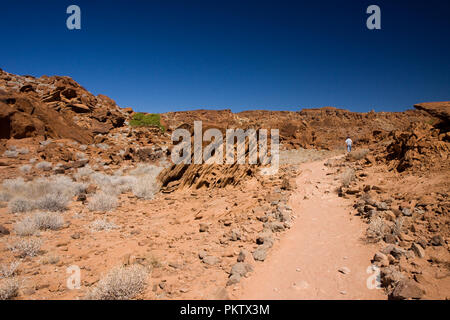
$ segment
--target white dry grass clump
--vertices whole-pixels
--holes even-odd
[[[26,217],[21,221],[15,224],[14,226],[14,230],[17,235],[22,236],[32,236],[37,234],[39,229],[38,227],[32,218],[33,217]]]
[[[40,144],[42,146],[46,146],[53,142],[51,139],[46,139],[48,140],[41,141]]]
[[[350,184],[355,178],[355,170],[351,168],[349,168],[342,174],[341,179],[341,185],[344,187],[348,187]]]
[[[62,192],[64,191],[58,191],[52,194],[47,194],[40,198],[35,201],[35,208],[42,210],[46,210],[54,212],[57,211],[63,211],[67,209],[67,206],[70,200],[70,199],[67,195]]]
[[[15,225],[14,229],[16,233],[21,236],[28,236],[36,234],[38,230],[58,230],[62,228],[64,224],[64,218],[59,213],[49,212],[38,212],[31,216],[26,217],[21,221]]]
[[[18,295],[20,284],[19,286],[19,281],[15,278],[9,278],[1,280],[0,281],[0,300],[7,300],[15,297]]]
[[[18,261],[14,261],[9,264],[1,264],[0,267],[0,279],[13,277],[16,273],[19,265],[20,265],[20,262]]]
[[[102,149],[102,150],[106,150],[110,148],[110,146],[104,143],[100,143],[95,145],[97,146],[95,147]]]
[[[96,231],[109,231],[118,228],[116,224],[105,219],[98,219],[93,222],[90,225],[91,230]]]
[[[11,158],[15,158],[17,157],[19,153],[17,151],[13,150],[7,150],[2,154],[6,157]]]
[[[76,155],[76,159],[79,160],[83,160],[87,159],[87,157],[85,153],[81,152],[77,152]]]
[[[350,160],[360,160],[366,157],[366,156],[369,152],[369,150],[367,149],[358,149],[360,150],[355,150],[347,154],[347,158]]]
[[[141,165],[136,168],[130,171],[130,175],[136,177],[137,181],[133,184],[132,191],[136,197],[149,200],[149,199],[153,199],[154,195],[159,191],[160,187],[159,183],[157,181],[157,177],[164,167],[160,167],[152,165]]]
[[[45,256],[40,260],[41,263],[45,265],[50,264],[55,264],[59,262],[60,261],[60,257],[58,255],[54,254],[49,254]]]
[[[89,210],[94,211],[108,212],[116,208],[118,203],[117,198],[117,197],[100,192],[100,193],[95,194],[89,201],[87,206]]]
[[[0,190],[0,201],[4,201],[7,202],[11,200],[12,196],[12,195],[7,192],[2,190],[1,192]]]
[[[27,148],[23,147],[24,148],[17,149],[17,152],[20,154],[24,155],[29,153],[29,150]]]
[[[143,266],[136,264],[128,266],[122,266],[112,269],[106,276],[101,279],[93,290],[87,294],[86,299],[93,300],[127,300],[132,299],[144,290],[147,284],[147,271]]]
[[[86,151],[87,150],[87,146],[85,145],[80,145],[79,148],[81,151]]]
[[[44,161],[42,161],[36,164],[36,168],[43,171],[50,171],[52,168],[52,164],[50,162]]]
[[[21,178],[11,179],[5,179],[2,185],[3,189],[2,193],[2,197],[9,200],[8,207],[12,213],[23,212],[27,212],[35,209],[39,209],[49,211],[62,211],[66,209],[68,204],[73,197],[85,192],[87,185],[78,182],[74,182],[71,178],[61,175],[45,178],[39,178],[32,181],[26,182]]]
[[[372,241],[377,242],[384,238],[384,236],[391,233],[391,229],[385,222],[382,217],[378,216],[375,216],[370,219],[369,225],[366,231],[367,238]]]
[[[13,198],[13,199],[9,201],[8,206],[9,211],[13,213],[18,213],[32,211],[35,207],[34,203],[31,199],[25,198],[21,196],[18,196]]]
[[[82,180],[85,178],[89,178],[94,172],[94,171],[89,165],[85,165],[87,166],[82,167],[77,170],[77,173],[74,174],[74,177],[78,180]]]
[[[138,198],[142,199],[149,200],[153,199],[154,195],[159,191],[159,187],[158,184],[156,184],[154,180],[150,179],[145,179],[145,177],[138,179],[138,181],[133,185],[132,190],[133,194]]]
[[[101,190],[105,193],[116,195],[126,192],[131,190],[132,186],[136,183],[136,178],[130,176],[108,175],[101,173],[97,172],[91,175],[91,181],[96,184],[99,188]]]
[[[29,161],[30,164],[34,164],[37,160],[36,158],[31,158]]]
[[[19,239],[15,242],[14,243],[9,245],[8,248],[10,250],[17,253],[19,257],[24,258],[28,256],[31,257],[37,256],[39,254],[42,243],[42,240],[35,238],[25,238],[23,239]]]
[[[23,173],[29,173],[31,171],[32,167],[31,165],[21,165],[23,166],[19,167],[19,170]]]
[[[392,234],[398,236],[402,233],[403,229],[404,222],[404,218],[402,217],[397,217],[392,228]]]

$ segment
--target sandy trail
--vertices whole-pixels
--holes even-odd
[[[367,226],[363,222],[356,218],[351,219],[350,211],[350,201],[340,198],[333,190],[339,181],[334,181],[334,175],[326,175],[330,170],[324,165],[325,161],[301,164],[302,173],[296,180],[297,188],[290,200],[296,218],[292,226],[271,249],[266,260],[262,263],[257,263],[254,271],[249,278],[241,280],[241,288],[235,293],[239,299],[386,299],[381,289],[368,289],[367,280],[371,275],[366,271],[376,250],[374,246],[364,244],[361,240]],[[342,266],[351,270],[347,275],[338,271]]]

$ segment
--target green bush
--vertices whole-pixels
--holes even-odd
[[[153,114],[135,113],[129,123],[131,127],[132,126],[135,127],[142,126],[147,127],[154,126],[160,128],[164,133],[165,129],[161,124],[160,121],[160,114]]]

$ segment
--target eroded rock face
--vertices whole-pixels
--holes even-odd
[[[450,122],[450,101],[446,101],[442,102],[431,102],[415,104],[414,107],[419,110],[422,110],[437,118],[439,118],[444,121],[449,122]]]
[[[37,135],[54,138],[65,138],[72,139],[81,143],[88,143],[92,140],[92,136],[89,131],[85,130],[74,123],[71,119],[48,107],[39,100],[24,93],[8,93],[0,91],[0,122],[1,126],[0,133],[0,138],[6,139],[13,138],[18,139],[36,136]]]
[[[91,143],[94,135],[100,133],[108,133],[111,129],[123,126],[128,114],[120,109],[112,99],[102,95],[94,96],[76,82],[69,77],[54,76],[50,77],[44,76],[37,78],[30,76],[19,76],[0,70],[0,139],[14,138],[18,139],[36,136],[44,136],[48,138],[65,138],[72,139],[81,143]]]
[[[432,165],[436,165],[447,162],[450,151],[450,144],[448,138],[448,133],[440,133],[440,130],[429,124],[417,122],[412,124],[407,130],[403,131],[397,130],[391,133],[392,142],[387,148],[388,153],[386,160],[391,163],[398,171],[404,171],[408,169],[425,169]]]
[[[210,188],[222,188],[228,185],[236,185],[248,178],[254,176],[256,170],[256,166],[232,164],[234,165],[198,165],[176,164],[162,171],[158,178],[161,182],[163,192],[170,192],[176,189],[191,188],[198,189],[203,187]]]

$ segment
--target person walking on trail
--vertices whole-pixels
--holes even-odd
[[[347,137],[346,141],[345,139],[345,142],[347,146],[347,152],[351,152],[352,143],[352,139],[351,141],[350,137]]]

